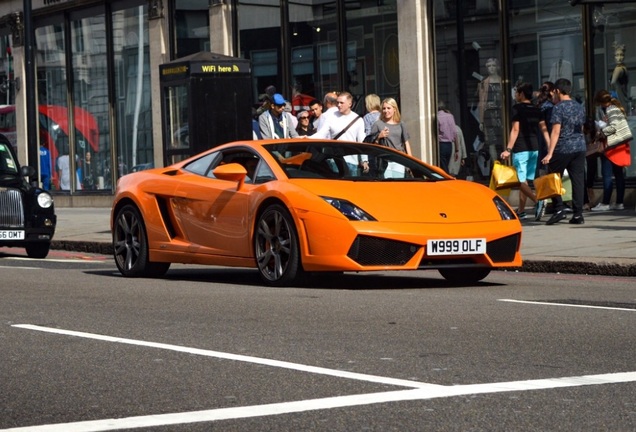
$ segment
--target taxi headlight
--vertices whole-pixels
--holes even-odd
[[[53,204],[53,199],[51,195],[45,192],[41,192],[37,197],[37,199],[38,205],[42,208],[50,208]]]

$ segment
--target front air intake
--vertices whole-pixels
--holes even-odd
[[[361,265],[369,266],[396,265],[405,265],[415,254],[418,250],[419,246],[409,243],[368,236],[358,236],[353,243],[347,254],[347,256]]]

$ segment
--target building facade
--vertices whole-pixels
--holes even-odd
[[[163,136],[159,65],[203,51],[251,60],[252,102],[258,107],[259,97],[271,84],[291,102],[294,110],[302,109],[312,97],[319,99],[328,91],[348,91],[354,95],[357,112],[364,114],[364,97],[370,93],[397,99],[416,157],[437,164],[436,114],[438,101],[444,101],[463,131],[467,149],[467,173],[476,181],[488,182],[491,162],[508,141],[513,87],[519,79],[539,87],[542,82],[564,77],[573,81],[575,98],[594,116],[593,95],[598,89],[610,89],[626,107],[633,130],[636,125],[636,78],[629,82],[629,72],[636,67],[636,2],[629,1],[475,0],[86,0],[32,0],[31,22],[25,26],[24,0],[0,1],[0,131],[15,141],[20,159],[52,175],[51,187],[59,205],[109,206],[117,179],[126,173],[164,164],[164,143],[175,138]],[[34,112],[27,116],[26,86],[33,86],[36,98]],[[37,140],[27,140],[28,118],[37,118]],[[25,28],[32,27],[33,46],[25,46]],[[630,182],[636,178],[636,163],[626,170]],[[64,170],[58,170],[58,158],[68,155]],[[33,67],[34,83],[26,82],[28,67]],[[29,48],[34,58],[28,61]]]

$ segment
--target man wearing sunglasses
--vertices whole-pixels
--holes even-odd
[[[297,114],[298,124],[296,130],[300,136],[305,136],[315,134],[316,130],[312,125],[310,121],[310,116],[308,111],[302,110]]]

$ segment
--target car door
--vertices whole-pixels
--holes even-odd
[[[227,181],[215,178],[211,171],[219,165],[239,161],[238,152],[224,152],[214,159],[205,173],[196,173],[192,172],[184,174],[176,195],[173,200],[173,208],[185,235],[190,244],[189,251],[195,253],[220,255],[227,256],[246,257],[251,256],[251,247],[249,239],[250,224],[249,205],[250,193],[254,188],[253,184],[246,183],[237,191],[238,182],[232,181]]]

